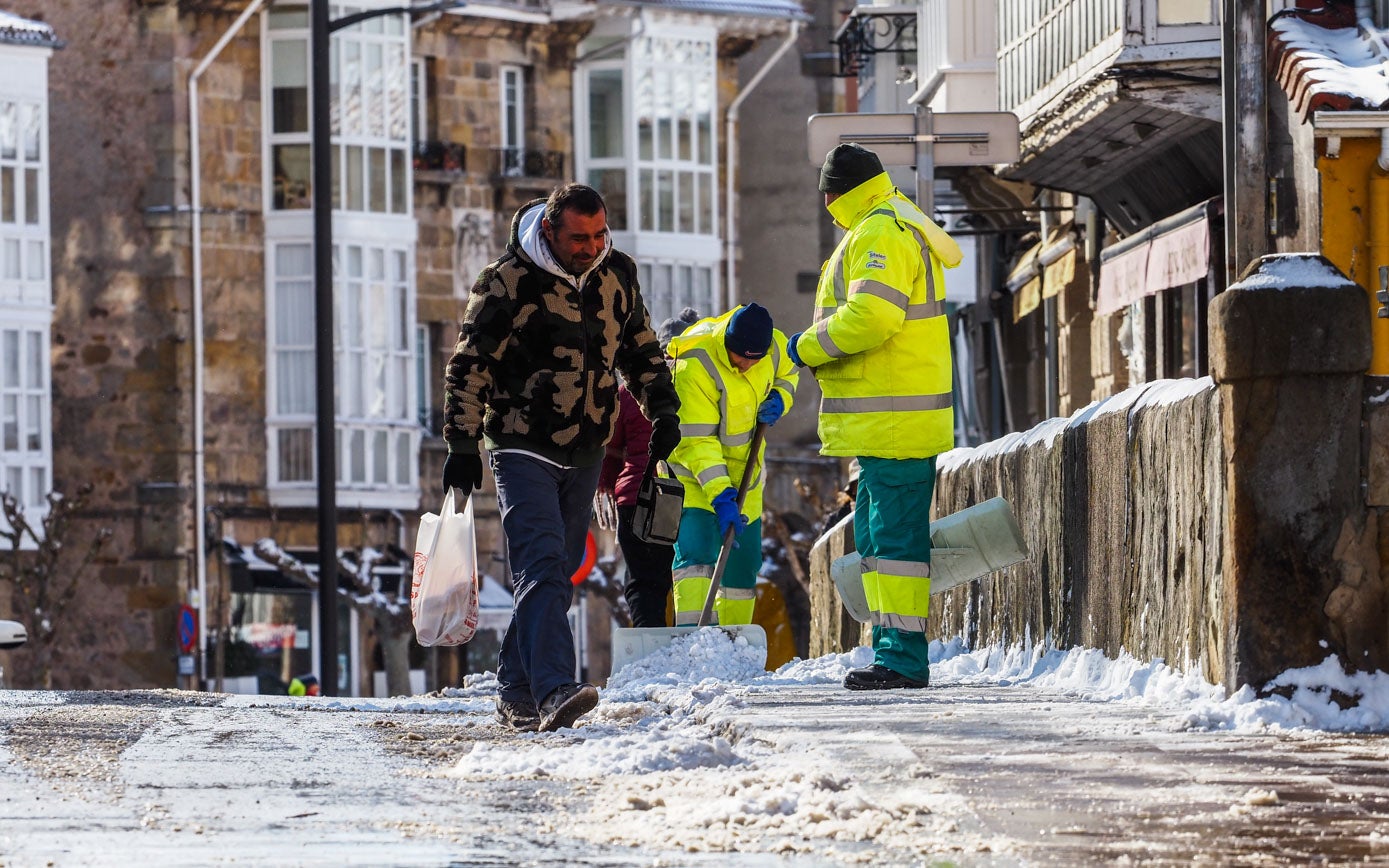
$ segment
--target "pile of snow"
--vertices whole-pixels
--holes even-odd
[[[1354,283],[1339,271],[1333,264],[1316,254],[1289,253],[1270,255],[1261,260],[1258,269],[1229,287],[1230,290],[1281,290],[1293,288],[1330,288],[1355,287]]]
[[[1114,660],[1094,649],[1075,648],[1067,650],[994,646],[976,651],[966,651],[957,639],[948,644],[932,643],[932,680],[935,685],[964,684],[1029,685],[1047,691],[1098,702],[1131,702],[1180,711],[1187,728],[1244,733],[1290,730],[1345,732],[1389,732],[1389,673],[1347,673],[1333,656],[1317,666],[1288,670],[1269,682],[1265,689],[1280,692],[1263,698],[1247,685],[1228,697],[1224,688],[1205,681],[1199,673],[1178,671],[1159,659],[1144,663],[1123,652]]]

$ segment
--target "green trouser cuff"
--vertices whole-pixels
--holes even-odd
[[[887,627],[875,627],[871,629],[875,663],[914,680],[929,682],[929,642],[924,634]]]

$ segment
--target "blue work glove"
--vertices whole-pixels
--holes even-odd
[[[785,412],[785,404],[780,392],[773,390],[759,407],[757,414],[757,421],[771,426],[775,424]]]
[[[728,487],[711,501],[718,522],[720,537],[726,537],[730,527],[735,528],[735,538],[746,529],[748,522],[747,518],[742,515],[737,503],[737,491],[732,487]]]
[[[798,340],[804,332],[797,332],[789,338],[787,344],[788,354],[792,362],[799,367],[806,365],[801,359],[796,349],[796,344]]]

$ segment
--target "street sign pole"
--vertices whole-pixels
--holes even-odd
[[[313,245],[315,304],[316,461],[318,504],[318,612],[319,618],[318,675],[323,695],[338,696],[337,538],[335,388],[332,244],[332,191],[330,101],[330,0],[314,0],[311,10],[311,117]]]
[[[918,102],[915,113],[916,134],[915,138],[915,155],[917,206],[927,217],[934,219],[934,138],[933,134],[934,120],[932,108]]]

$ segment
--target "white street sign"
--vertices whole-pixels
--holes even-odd
[[[808,121],[808,156],[811,163],[818,166],[830,150],[841,143],[853,141],[873,150],[885,165],[915,166],[918,142],[929,144],[933,150],[932,159],[935,166],[997,165],[1014,162],[1020,154],[1019,121],[1012,112],[932,112],[931,117],[931,133],[917,136],[917,116],[911,113],[832,113],[811,115]]]

